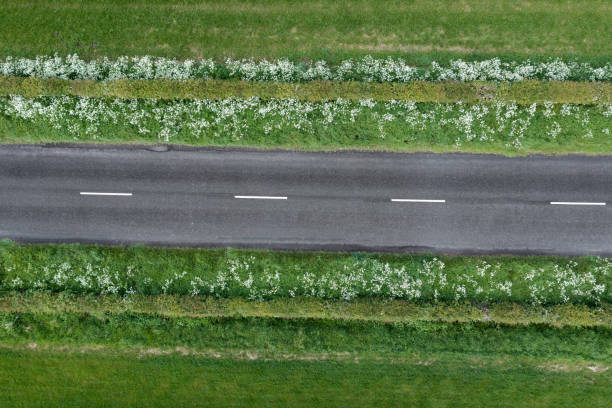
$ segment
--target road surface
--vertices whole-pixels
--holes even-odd
[[[186,246],[226,246],[283,249],[364,250],[449,253],[584,254],[612,255],[612,157],[587,157],[583,156],[506,158],[492,155],[434,154],[261,152],[233,149],[201,149],[171,148],[165,152],[143,147],[56,147],[1,145],[0,150],[0,237],[29,242],[68,242]]]

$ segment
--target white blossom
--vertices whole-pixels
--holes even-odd
[[[355,123],[357,117],[375,124],[379,138],[387,137],[390,127],[401,126],[404,131],[417,135],[427,130],[441,127],[443,131],[453,133],[457,147],[467,142],[476,143],[504,142],[510,149],[521,149],[524,139],[536,122],[547,126],[546,134],[554,141],[563,131],[562,124],[571,120],[591,124],[591,115],[606,115],[610,110],[609,104],[592,107],[564,104],[560,109],[563,113],[557,116],[550,113],[559,110],[556,105],[547,102],[538,108],[536,103],[526,107],[511,103],[498,102],[491,104],[420,104],[410,101],[398,101],[378,102],[368,99],[353,102],[342,99],[319,102],[311,102],[294,99],[262,99],[255,97],[244,99],[162,101],[153,99],[116,99],[112,100],[82,97],[46,97],[28,98],[21,96],[0,97],[0,114],[28,122],[36,122],[65,132],[75,140],[94,139],[103,136],[111,139],[117,126],[130,126],[135,134],[148,139],[170,142],[178,135],[197,140],[206,137],[210,142],[221,136],[237,141],[249,134],[260,133],[276,133],[281,137],[293,133],[316,136],[324,129]],[[587,137],[607,130],[596,128],[605,121],[596,121]],[[539,109],[540,117],[535,113]]]
[[[160,57],[144,56],[127,57],[123,56],[111,61],[107,58],[85,61],[75,54],[64,57],[57,55],[32,58],[16,58],[9,56],[0,62],[0,74],[28,77],[105,80],[130,79],[166,79],[181,80],[193,78],[240,79],[250,81],[280,81],[289,82],[318,80],[382,82],[408,82],[416,80],[441,81],[516,81],[528,79],[606,81],[612,80],[612,62],[602,67],[594,67],[587,63],[554,59],[543,62],[503,62],[496,58],[479,61],[452,60],[447,67],[434,62],[425,68],[412,67],[405,60],[389,58],[379,59],[367,56],[357,60],[346,60],[333,67],[323,60],[310,63],[300,63],[282,59],[272,61],[247,59],[236,60],[229,57],[220,63],[211,59],[189,60],[182,61]]]

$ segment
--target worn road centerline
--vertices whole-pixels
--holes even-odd
[[[604,206],[607,204],[604,202],[550,202],[551,205],[567,205],[586,206]]]
[[[272,200],[287,200],[287,196],[261,196],[241,195],[235,195],[234,198],[239,199],[253,199]]]
[[[130,193],[126,193],[106,192],[80,192],[80,195],[89,196],[131,196],[134,194]]]
[[[424,203],[445,203],[446,201],[447,200],[431,199],[391,199],[391,202],[405,202]]]

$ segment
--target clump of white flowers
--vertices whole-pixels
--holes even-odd
[[[123,270],[112,270],[107,266],[103,266],[90,263],[77,267],[67,262],[52,264],[39,268],[34,268],[30,265],[22,271],[16,266],[3,265],[6,271],[18,271],[22,274],[0,285],[0,289],[27,290],[54,291],[68,291],[78,293],[125,294],[135,293],[134,282],[134,266],[129,266]]]
[[[269,135],[280,141],[284,138],[295,140],[297,135],[308,139],[317,138],[335,129],[349,129],[335,134],[347,134],[367,132],[378,139],[393,137],[408,140],[442,144],[483,143],[501,142],[510,150],[522,149],[526,136],[561,143],[570,138],[583,138],[585,126],[595,134],[605,133],[607,116],[611,110],[610,105],[589,106],[568,104],[556,105],[549,102],[522,106],[509,102],[470,105],[461,103],[442,104],[399,101],[376,102],[370,99],[353,102],[341,99],[319,102],[311,102],[294,99],[263,99],[252,97],[247,99],[199,100],[182,100],[170,101],[151,99],[105,99],[69,96],[28,98],[21,96],[0,97],[0,115],[29,123],[35,123],[59,130],[74,140],[94,140],[101,137],[112,139],[118,130],[126,130],[146,139],[167,142],[177,139],[194,143],[217,143],[257,140],[263,135]]]
[[[539,267],[516,270],[505,268],[499,263],[492,263],[482,260],[456,268],[450,268],[441,260],[435,257],[425,257],[419,262],[403,264],[399,262],[385,262],[375,258],[348,258],[330,263],[324,270],[297,263],[286,267],[253,257],[231,254],[215,268],[187,270],[153,277],[138,264],[119,269],[88,263],[83,266],[66,262],[21,268],[8,259],[2,264],[0,290],[18,290],[67,291],[75,293],[118,294],[184,294],[223,297],[242,296],[254,300],[299,296],[349,300],[359,297],[374,297],[428,302],[473,300],[486,302],[511,301],[538,304],[566,303],[570,302],[596,304],[603,300],[610,301],[612,297],[608,284],[612,276],[612,262],[608,259],[597,258],[589,269],[585,270],[572,260],[563,265],[549,263]]]
[[[595,81],[612,81],[612,62],[600,67],[594,67],[589,64],[557,59],[541,62],[504,62],[496,58],[479,61],[452,60],[447,67],[434,62],[428,67],[415,67],[398,58],[377,59],[370,56],[355,60],[350,59],[333,66],[322,60],[310,63],[298,62],[281,59],[272,61],[247,59],[236,60],[229,58],[220,63],[211,59],[189,60],[184,61],[151,56],[123,57],[113,60],[106,58],[88,61],[83,60],[75,54],[66,56],[39,56],[33,59],[6,57],[0,64],[0,74],[27,77],[104,80],[131,79],[172,79],[176,80],[196,78],[235,79],[251,81],[278,81],[291,82],[317,80],[384,82],[407,82],[416,80],[435,81],[451,80],[456,81],[515,81],[529,79]]]
[[[602,265],[595,267],[593,271],[588,271],[584,273],[578,273],[575,269],[578,265],[575,261],[571,261],[564,265],[554,264],[551,278],[544,280],[536,278],[546,272],[541,268],[531,270],[524,278],[528,281],[529,293],[533,303],[540,304],[545,302],[564,303],[569,302],[573,299],[578,298],[593,300],[599,299],[606,291],[606,283],[598,283],[598,277],[604,276],[609,276],[612,269],[612,262],[605,260]]]

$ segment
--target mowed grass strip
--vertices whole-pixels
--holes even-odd
[[[612,48],[606,28],[612,17],[612,8],[607,0],[578,0],[570,2],[555,0],[534,1],[520,0],[472,0],[464,2],[449,0],[419,0],[408,2],[399,1],[371,0],[301,2],[294,0],[251,1],[230,0],[184,1],[179,4],[166,0],[117,0],[98,3],[69,0],[5,0],[0,11],[0,55],[30,56],[58,53],[62,55],[74,53],[87,57],[147,54],[179,58],[232,56],[262,58],[325,59],[332,62],[368,54],[376,56],[402,56],[415,65],[427,64],[433,60],[444,62],[457,57],[480,58],[488,55],[533,57],[542,56],[572,56],[601,61],[612,55]]]
[[[545,81],[531,80],[508,83],[480,82],[440,82],[414,81],[410,83],[391,83],[315,81],[303,83],[259,82],[232,80],[123,80],[99,82],[91,80],[69,80],[50,78],[46,79],[30,77],[26,78],[0,75],[0,96],[21,95],[28,97],[69,95],[87,97],[132,99],[136,98],[175,99],[217,99],[258,97],[264,99],[296,99],[314,102],[341,99],[357,101],[367,99],[383,102],[393,100],[446,103],[458,102],[475,103],[497,101],[513,101],[519,104],[527,105],[536,102],[572,103],[577,104],[612,103],[612,83],[606,82]]]
[[[552,406],[593,407],[607,407],[612,395],[610,370],[596,373],[590,369],[574,370],[571,363],[560,361],[548,363],[522,359],[503,360],[478,358],[466,356],[440,356],[414,357],[407,361],[348,360],[340,361],[334,359],[284,360],[206,358],[176,353],[169,355],[156,350],[124,352],[96,347],[77,349],[63,346],[61,351],[30,349],[12,350],[0,346],[0,391],[3,407],[46,406],[76,407],[189,406],[230,407],[234,406],[301,407],[323,406],[330,407],[362,406],[495,407],[547,407]]]
[[[333,301],[307,297],[274,299],[266,301],[252,301],[241,297],[223,298],[196,296],[164,295],[132,295],[126,298],[113,295],[73,295],[66,293],[33,292],[27,293],[12,292],[0,296],[0,311],[6,313],[85,313],[95,315],[128,313],[148,314],[169,317],[245,317],[302,318],[341,320],[374,321],[387,323],[424,321],[453,323],[488,322],[510,325],[544,324],[557,327],[568,326],[593,327],[597,326],[612,327],[612,304],[603,303],[597,307],[570,304],[554,305],[543,307],[504,302],[487,304],[467,302],[447,303],[417,303],[399,299],[387,300],[376,298],[358,298],[351,301]]]
[[[84,313],[12,313],[0,313],[0,342],[10,344],[25,344],[33,342],[54,345],[68,344],[75,345],[98,344],[117,347],[126,346],[167,348],[172,347],[185,347],[196,350],[249,350],[278,353],[354,353],[358,355],[407,357],[415,353],[463,353],[481,356],[517,356],[547,359],[574,359],[594,361],[609,365],[612,361],[612,328],[603,326],[587,327],[564,326],[556,327],[544,324],[507,325],[491,322],[450,323],[421,321],[389,323],[370,321],[297,318],[242,317],[238,316],[197,318],[187,317],[171,317],[127,312],[114,314],[107,313],[96,315]]]

